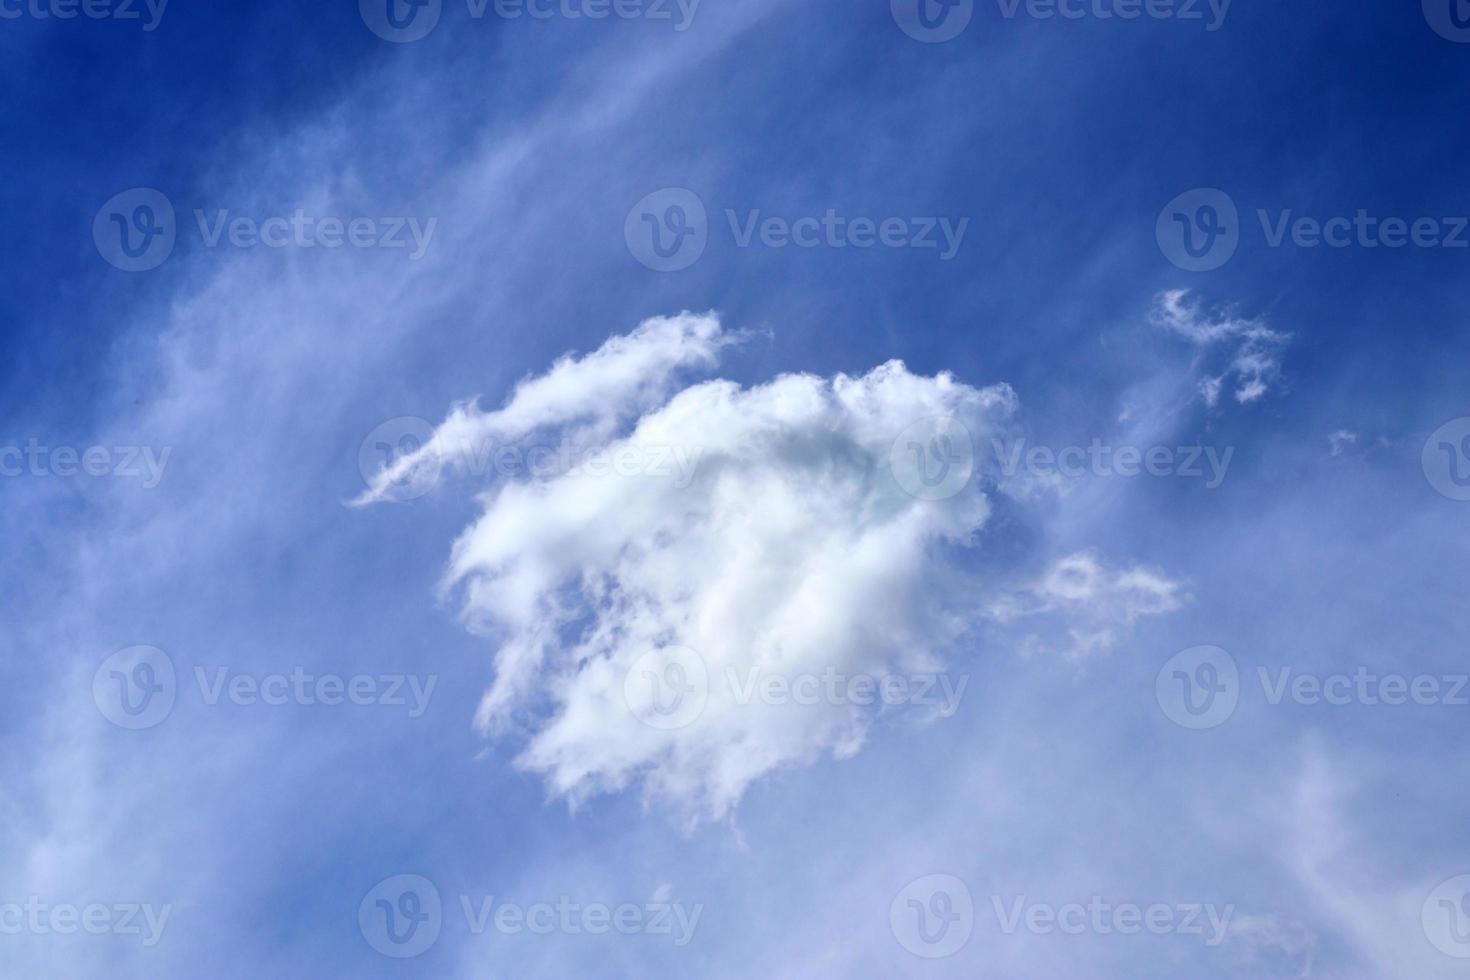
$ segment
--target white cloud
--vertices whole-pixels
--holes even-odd
[[[1234,399],[1241,404],[1248,404],[1264,397],[1280,372],[1280,350],[1290,339],[1290,335],[1273,330],[1260,318],[1247,319],[1234,316],[1226,312],[1208,312],[1183,289],[1164,291],[1156,297],[1152,316],[1155,323],[1188,339],[1201,350],[1201,362],[1207,361],[1206,352],[1221,346],[1229,351],[1224,369],[1209,370],[1199,382],[1199,392],[1209,407],[1215,407],[1226,383],[1234,385]]]
[[[992,602],[989,612],[1000,624],[1037,621],[1041,627],[1023,640],[1022,650],[1027,653],[1053,652],[1079,663],[1114,649],[1125,630],[1141,618],[1177,611],[1188,598],[1180,585],[1159,572],[1139,566],[1123,569],[1113,568],[1092,552],[1078,552],[1057,560],[1033,582]]]

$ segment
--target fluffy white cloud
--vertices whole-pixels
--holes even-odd
[[[1214,408],[1227,382],[1234,385],[1234,397],[1239,404],[1247,404],[1263,397],[1280,371],[1279,351],[1290,339],[1290,335],[1273,330],[1261,319],[1243,319],[1224,312],[1209,313],[1198,302],[1190,299],[1189,290],[1177,289],[1163,292],[1156,297],[1153,315],[1155,323],[1188,339],[1204,352],[1219,347],[1227,348],[1227,363],[1223,370],[1210,371],[1199,381],[1199,391],[1208,405]]]
[[[974,447],[1008,434],[1017,399],[1007,385],[975,389],[945,373],[923,378],[894,360],[858,377],[791,374],[749,388],[721,379],[688,385],[683,369],[711,365],[731,339],[713,315],[686,315],[649,321],[582,358],[562,358],[546,375],[526,380],[498,412],[459,405],[421,450],[384,471],[365,499],[379,499],[390,480],[427,461],[434,465],[472,455],[471,442],[535,439],[578,448],[574,464],[518,475],[483,492],[484,512],[455,542],[443,589],[460,600],[465,623],[496,641],[495,679],[482,700],[477,723],[488,733],[520,739],[519,767],[543,775],[553,794],[573,801],[634,786],[693,820],[722,816],[764,773],[858,752],[876,720],[900,712],[920,720],[954,711],[966,681],[949,673],[959,640],[986,609],[954,562],[980,539],[999,474],[984,472]],[[1080,624],[1079,643],[1110,647],[1120,626],[1178,606],[1177,586],[1143,569],[1112,571],[1090,554],[1068,557],[1025,594],[1025,612]]]

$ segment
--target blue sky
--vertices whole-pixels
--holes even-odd
[[[1409,4],[1064,4],[914,3],[699,2],[551,3],[393,7],[416,40],[388,41],[384,4],[132,5],[140,16],[60,19],[61,0],[0,3],[0,206],[10,221],[0,305],[0,534],[0,976],[273,976],[1456,977],[1470,955],[1470,799],[1462,789],[1470,455],[1464,98],[1470,55],[1463,0]],[[795,704],[793,688],[826,676],[904,681],[907,694],[874,704],[847,687]]]

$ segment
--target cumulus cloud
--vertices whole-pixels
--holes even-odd
[[[1231,385],[1235,400],[1242,405],[1262,399],[1280,373],[1280,350],[1290,339],[1290,335],[1274,330],[1261,318],[1239,318],[1227,312],[1209,312],[1184,289],[1164,291],[1156,297],[1152,317],[1156,324],[1189,340],[1202,351],[1202,363],[1214,363],[1213,351],[1224,349],[1224,367],[1207,368],[1198,389],[1208,406],[1215,408],[1224,389]]]
[[[975,388],[945,373],[926,378],[892,360],[860,376],[789,374],[748,388],[724,379],[689,383],[683,369],[709,366],[733,340],[714,315],[686,314],[649,321],[587,356],[562,358],[546,375],[525,380],[498,412],[459,405],[417,454],[384,471],[365,499],[379,499],[387,482],[424,459],[451,460],[467,440],[542,437],[596,444],[577,466],[505,479],[481,493],[483,512],[455,543],[442,587],[459,601],[466,626],[496,643],[495,676],[476,719],[485,733],[519,740],[518,767],[542,775],[553,795],[572,801],[635,787],[694,821],[725,815],[764,773],[858,752],[876,722],[894,716],[925,719],[955,711],[965,680],[951,674],[960,640],[985,612],[956,562],[981,540],[1000,480],[974,449],[1008,433],[1018,400],[1007,385]],[[1027,614],[1051,612],[1107,634],[1087,641],[1109,647],[1119,626],[1178,605],[1174,584],[1144,569],[1111,570],[1092,555],[1077,555],[1052,570],[1029,594]]]
[[[1188,598],[1180,585],[1159,572],[1140,566],[1114,569],[1093,552],[1078,552],[1055,561],[1033,582],[992,602],[989,612],[1000,624],[1037,623],[1037,628],[1025,636],[1022,647],[1024,653],[1051,652],[1077,662],[1111,651],[1130,627],[1141,617],[1161,615],[1178,610]]]

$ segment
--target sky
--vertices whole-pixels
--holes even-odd
[[[1464,0],[1296,5],[1217,0],[383,0],[205,5],[183,0],[0,0],[0,206],[13,232],[0,238],[0,883],[0,978],[343,977],[947,977],[1454,978],[1470,969],[1465,583],[1470,582],[1470,201],[1463,188],[1470,12]]]

